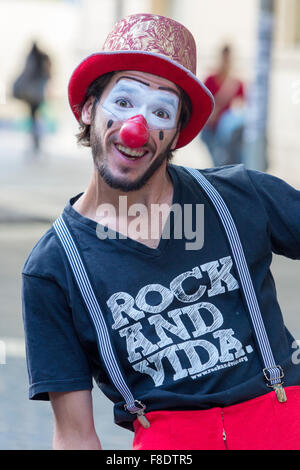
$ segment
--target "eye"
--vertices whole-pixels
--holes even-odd
[[[160,109],[156,111],[155,110],[154,114],[161,119],[169,119],[170,117],[168,112],[162,109]]]
[[[120,98],[116,100],[116,104],[121,107],[124,108],[128,108],[132,107],[132,106],[129,100],[128,100],[124,98]]]

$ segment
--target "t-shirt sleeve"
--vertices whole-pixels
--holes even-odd
[[[48,392],[62,392],[92,389],[92,375],[88,360],[79,340],[74,327],[70,308],[63,290],[55,281],[37,276],[29,275],[22,273],[22,309],[25,337],[27,367],[29,379],[29,398],[35,400],[49,400]]]
[[[248,173],[257,193],[258,194],[267,213],[272,247],[272,251],[277,254],[283,255],[292,259],[300,259],[300,191],[294,188],[281,179],[271,175],[253,170],[248,170]]]

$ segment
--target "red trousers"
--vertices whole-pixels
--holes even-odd
[[[144,429],[137,419],[134,424],[135,435],[133,443],[133,450],[268,450],[300,450],[300,386],[285,387],[287,401],[283,403],[279,402],[274,391],[243,403],[222,408],[218,407],[206,410],[186,411],[157,411],[146,413],[147,418],[151,425],[149,429]]]

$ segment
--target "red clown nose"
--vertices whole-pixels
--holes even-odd
[[[122,126],[120,132],[120,137],[124,145],[131,148],[136,148],[141,147],[148,141],[149,135],[148,125],[146,120],[143,115],[138,115],[128,119]]]

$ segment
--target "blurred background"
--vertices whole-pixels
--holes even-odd
[[[99,50],[114,23],[127,14],[149,12],[169,16],[187,26],[195,37],[198,53],[197,76],[210,88],[216,99],[216,111],[204,132],[185,148],[176,151],[174,163],[200,168],[222,164],[242,162],[249,168],[273,173],[300,190],[300,0],[209,0],[94,0],[0,0],[0,9],[0,282],[0,449],[50,449],[52,437],[52,413],[48,402],[29,402],[20,297],[20,272],[30,250],[62,210],[70,197],[85,190],[93,167],[89,150],[77,147],[75,135],[78,129],[67,99],[67,85],[71,73],[84,57]],[[300,337],[299,304],[297,297],[299,289],[299,263],[275,256],[272,267],[286,324],[296,339]],[[114,425],[110,402],[94,389],[95,424],[104,449],[131,449],[132,434]],[[25,81],[36,84],[24,93]]]

